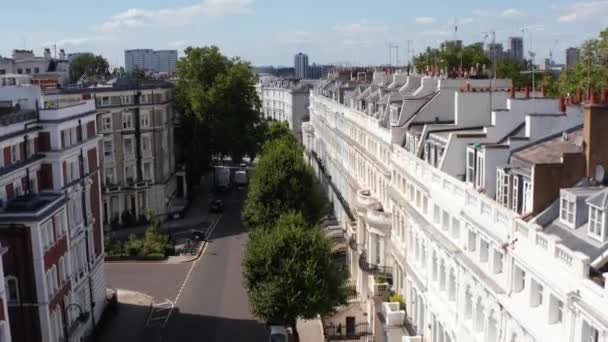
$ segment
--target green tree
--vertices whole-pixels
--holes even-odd
[[[186,155],[192,156],[186,160],[189,170],[190,181],[198,180],[204,169],[209,166],[214,158],[222,159],[228,155],[235,161],[239,161],[244,155],[255,156],[263,128],[260,111],[261,103],[255,88],[256,78],[251,72],[249,64],[237,58],[230,59],[223,55],[216,46],[195,48],[190,47],[185,50],[185,56],[179,60],[177,65],[176,110],[183,114],[183,130],[181,136]]]
[[[136,68],[125,74],[125,75],[131,79],[136,80],[148,80],[153,78],[144,70],[144,69],[136,67]]]
[[[147,217],[150,223],[148,228],[146,230],[142,244],[141,251],[141,255],[144,256],[163,254],[165,253],[165,248],[168,242],[168,236],[164,234],[160,233],[160,221],[155,217],[153,212],[149,211],[147,214]]]
[[[310,319],[320,315],[332,314],[337,306],[345,304],[347,296],[346,275],[333,261],[331,253],[332,243],[327,239],[319,228],[308,226],[303,216],[299,214],[286,214],[280,218],[274,227],[268,230],[256,230],[251,233],[243,261],[243,272],[252,310],[255,315],[269,323],[290,325],[297,337],[296,322],[298,318]]]
[[[464,47],[459,47],[455,44],[448,43],[441,49],[433,48],[429,47],[414,59],[414,63],[418,72],[424,72],[429,67],[437,66],[448,71],[457,70],[462,66],[463,70],[468,70],[479,67],[481,69],[484,65],[487,66],[491,63],[480,45],[474,44]]]
[[[532,79],[530,73],[524,73],[525,69],[521,63],[518,63],[512,60],[507,59],[497,63],[495,68],[496,72],[496,78],[502,78],[511,79],[514,87],[521,87],[532,86]]]
[[[284,137],[265,144],[263,148],[250,183],[249,189],[243,210],[243,219],[251,228],[262,228],[272,226],[283,213],[291,211],[301,212],[308,223],[314,224],[318,222],[326,205],[326,200],[321,188],[312,170],[306,165],[302,156],[302,151],[293,138]]]
[[[589,40],[582,45],[579,63],[574,66],[568,68],[562,74],[557,83],[558,93],[565,96],[574,94],[579,89],[584,90],[591,89],[598,91],[608,89],[608,28],[601,31],[598,38]]]
[[[287,123],[283,122],[271,122],[268,126],[265,132],[264,141],[266,142],[278,140],[284,138],[291,139],[294,143],[298,143],[295,138]]]
[[[104,78],[110,75],[108,62],[102,55],[84,54],[76,57],[70,62],[69,70],[71,83],[75,83],[85,74],[90,77]]]

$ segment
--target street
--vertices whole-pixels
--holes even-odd
[[[145,321],[136,324],[147,324],[143,339],[149,341],[173,341],[178,342],[191,341],[221,342],[228,341],[267,341],[267,333],[264,324],[259,322],[250,314],[247,295],[244,288],[241,273],[241,261],[248,236],[240,220],[240,210],[246,191],[233,191],[220,197],[226,202],[224,212],[212,232],[208,243],[199,259],[193,262],[180,264],[148,264],[144,263],[112,264],[106,265],[109,286],[141,292],[154,297],[155,305]],[[207,211],[207,207],[190,209]]]

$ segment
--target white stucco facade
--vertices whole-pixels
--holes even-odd
[[[509,163],[510,151],[583,124],[581,107],[568,107],[561,115],[543,114],[557,112],[558,100],[538,99],[534,103],[519,92],[509,98],[510,83],[499,81],[492,95],[483,80],[439,80],[428,77],[383,74],[376,72],[371,83],[353,82],[352,76],[336,88],[329,82],[316,88],[310,95],[310,122],[304,124],[302,130],[307,159],[322,178],[337,217],[351,240],[348,256],[351,280],[356,286],[359,300],[373,326],[380,324],[375,303],[384,289],[379,273],[392,276],[391,289],[405,298],[407,319],[415,334],[423,336],[425,341],[442,342],[466,341],[491,342],[549,341],[592,342],[608,341],[608,290],[589,279],[589,258],[582,253],[569,249],[554,235],[546,234],[536,221],[526,218],[526,189],[517,206],[496,202],[497,168]],[[478,148],[481,162],[472,174],[468,173],[467,152]]]

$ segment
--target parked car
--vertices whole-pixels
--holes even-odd
[[[217,200],[213,200],[210,205],[210,212],[217,213],[222,212],[224,208],[224,204],[222,200],[216,199]]]
[[[269,342],[288,342],[289,340],[289,335],[287,330],[286,327],[282,326],[281,326],[274,325],[270,326],[270,338]]]

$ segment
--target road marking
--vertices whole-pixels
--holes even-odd
[[[160,303],[157,303],[153,305],[149,314],[146,321],[146,326],[150,327],[157,324],[157,321],[161,321],[163,322],[159,325],[164,328],[175,306],[173,302],[166,298],[165,301]]]
[[[193,262],[183,282],[183,283],[174,300],[174,303],[177,304],[180,297],[183,291],[187,284],[192,272],[194,268],[198,262],[203,256],[207,248],[209,242],[205,242],[205,244],[201,253],[201,255],[198,259]],[[221,214],[212,224],[209,229],[208,232],[206,239],[210,240],[212,234],[215,228],[223,216]]]

